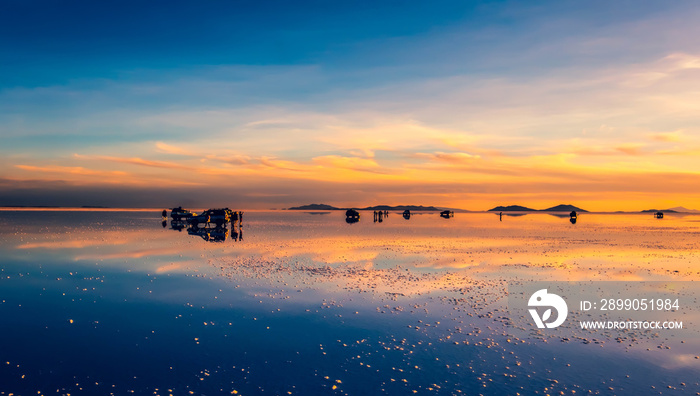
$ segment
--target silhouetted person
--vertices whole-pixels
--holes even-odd
[[[502,220],[503,213],[501,212],[499,212],[499,221],[503,221]]]
[[[242,225],[242,221],[243,213],[242,211],[237,212],[239,213],[238,217],[239,223],[240,224]]]
[[[167,216],[167,211],[165,208],[162,212],[162,217],[166,218]]]

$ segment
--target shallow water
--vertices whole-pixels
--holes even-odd
[[[507,309],[509,284],[526,284],[533,281],[649,281],[686,282],[687,325],[697,323],[698,294],[693,282],[700,281],[700,215],[668,215],[660,221],[647,214],[582,214],[575,225],[564,215],[534,214],[500,217],[490,213],[459,213],[447,220],[432,213],[417,214],[406,220],[394,212],[376,224],[368,212],[356,224],[346,224],[343,212],[246,212],[242,227],[229,228],[224,241],[207,241],[223,237],[221,233],[193,235],[161,225],[160,213],[138,212],[1,211],[0,216],[0,332],[0,394],[381,394],[578,394],[588,392],[622,394],[695,394],[700,391],[700,348],[696,331],[624,338],[623,332],[575,332],[575,337],[537,331],[523,316],[515,318]]]

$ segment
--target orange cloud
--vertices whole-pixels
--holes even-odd
[[[674,132],[668,132],[652,134],[649,135],[649,138],[656,141],[665,142],[676,142],[681,140],[682,131],[676,131]]]
[[[22,165],[15,165],[16,168],[28,171],[46,173],[60,173],[76,175],[101,176],[124,176],[128,173],[121,171],[105,171],[88,169],[83,167],[57,166],[59,165],[42,166]]]
[[[642,150],[643,146],[642,145],[634,144],[627,144],[625,145],[619,146],[614,149],[618,151],[628,155],[639,155],[644,154]]]
[[[458,164],[472,161],[481,158],[479,155],[475,155],[461,152],[445,153],[447,152],[436,152],[434,153],[417,153],[413,154],[414,157],[419,158],[424,158],[426,159]]]
[[[162,142],[156,142],[156,147],[159,152],[170,154],[174,154],[188,156],[193,154],[188,150]]]
[[[347,157],[334,155],[315,157],[311,160],[315,163],[324,167],[344,169],[352,170],[361,172],[380,173],[382,174],[391,173],[391,169],[382,168],[374,159],[355,157]]]
[[[73,157],[81,159],[94,159],[106,161],[151,167],[159,168],[174,169],[184,169],[191,170],[194,168],[183,165],[179,163],[159,161],[147,160],[141,158],[135,157],[128,158],[126,157],[100,156],[87,156],[76,154]]]

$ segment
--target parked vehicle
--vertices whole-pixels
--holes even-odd
[[[171,209],[171,216],[173,220],[177,221],[181,221],[186,219],[192,216],[194,214],[187,209],[183,209],[181,206],[176,208]]]
[[[222,209],[209,209],[201,214],[209,217],[208,222],[216,224],[217,227],[220,227],[227,223],[231,222],[233,212],[227,208]]]

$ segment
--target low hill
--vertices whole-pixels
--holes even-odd
[[[296,207],[290,207],[289,210],[342,210],[339,208],[324,204],[310,204],[308,205],[304,205]]]
[[[546,212],[568,212],[572,211],[581,212],[589,212],[585,210],[572,205],[566,204],[561,204],[550,208],[541,210],[541,211]]]
[[[675,210],[667,209],[663,210],[651,209],[646,209],[648,210],[643,210],[640,212],[645,213],[654,213],[658,212],[667,213],[679,213]]]
[[[433,206],[426,206],[418,205],[420,206],[410,205],[400,205],[396,206],[380,205],[372,206],[360,209],[358,210],[372,210],[401,211],[405,210],[416,211],[439,211],[439,209]]]
[[[439,211],[441,210],[433,206],[411,205],[400,205],[396,206],[382,205],[376,205],[363,208],[353,208],[351,209],[372,211],[376,210],[397,211],[402,211],[406,210],[415,211]],[[310,204],[295,207],[291,207],[287,210],[346,210],[350,208],[340,208],[324,204]]]
[[[487,211],[504,212],[508,212],[527,211],[535,211],[537,210],[517,205],[512,205],[508,206],[498,206]]]
[[[665,210],[669,211],[673,211],[681,213],[700,213],[700,210],[690,209],[684,208],[686,207],[678,206],[680,207],[675,207],[667,209]]]

